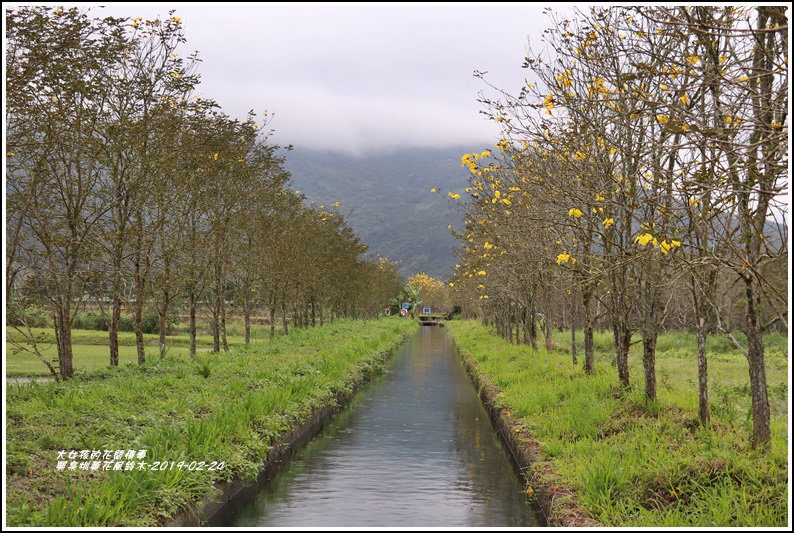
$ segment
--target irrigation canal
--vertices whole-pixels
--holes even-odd
[[[387,371],[373,379],[326,427],[292,457],[279,465],[279,470],[267,481],[232,500],[210,519],[209,526],[252,527],[415,527],[521,527],[542,525],[542,519],[526,496],[522,483],[471,382],[456,355],[445,328],[423,326],[392,359]]]

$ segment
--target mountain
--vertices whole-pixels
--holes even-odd
[[[406,277],[422,272],[434,277],[445,278],[451,275],[454,262],[453,249],[456,243],[448,228],[461,229],[463,217],[454,210],[454,205],[447,192],[462,194],[467,184],[468,170],[461,166],[461,156],[477,148],[415,149],[361,156],[296,148],[287,155],[285,168],[291,173],[294,187],[318,205],[329,205],[337,201],[341,203],[340,210],[353,230],[369,248],[368,253],[399,261],[400,273]],[[438,189],[438,193],[430,193],[431,188]]]

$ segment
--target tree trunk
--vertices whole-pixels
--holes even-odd
[[[73,368],[72,363],[73,359],[71,337],[71,300],[62,298],[62,301],[58,303],[58,310],[56,322],[56,337],[58,349],[59,372],[62,379],[70,379],[73,375]]]
[[[534,303],[530,303],[530,309],[528,315],[528,324],[527,333],[529,334],[529,338],[530,344],[534,352],[538,350],[537,337],[537,325],[536,321],[537,319],[534,306]]]
[[[138,365],[145,364],[145,355],[142,322],[144,299],[145,279],[142,262],[143,244],[143,231],[142,223],[139,219],[137,230],[137,244],[134,256],[134,271],[136,290],[135,302],[133,315],[136,341],[137,355]]]
[[[767,383],[765,372],[765,352],[760,321],[760,289],[756,276],[750,275],[744,277],[747,303],[746,312],[746,335],[748,344],[747,355],[749,370],[751,390],[753,419],[753,448],[768,448],[771,442],[770,412],[768,400]]]
[[[213,353],[220,353],[220,339],[219,320],[218,313],[217,309],[212,309],[212,324],[211,326],[213,338]]]
[[[588,320],[585,325],[584,332],[585,363],[585,372],[588,374],[595,374],[594,349],[594,331],[593,324]]]
[[[165,286],[163,289],[163,304],[161,309],[158,305],[159,325],[159,340],[161,352],[161,360],[165,354],[164,349],[166,338],[167,316],[170,305],[170,289],[169,285],[170,275],[170,268],[167,257],[164,268]]]
[[[228,352],[229,350],[227,336],[226,326],[225,299],[222,294],[220,301],[220,329],[223,351]]]
[[[554,347],[553,336],[553,324],[551,319],[551,315],[548,308],[547,311],[544,322],[545,324],[544,332],[545,340],[545,346],[547,351],[549,352],[553,351]]]
[[[710,421],[710,412],[708,402],[708,374],[706,344],[706,334],[705,320],[702,318],[698,318],[697,332],[696,330],[698,355],[697,359],[698,363],[698,387],[699,395],[698,412],[700,423],[706,426]]]
[[[283,302],[282,301],[281,310],[282,325],[283,331],[285,336],[288,335],[288,323],[286,315],[285,303]]]
[[[251,330],[251,323],[249,299],[248,299],[247,294],[243,299],[243,304],[245,327],[245,343],[246,345],[250,344]],[[246,289],[243,291],[247,293]]]
[[[616,366],[620,383],[624,388],[628,389],[630,385],[629,378],[628,356],[631,340],[631,332],[620,316],[613,317],[613,336],[615,348]]]
[[[710,328],[713,315],[711,304],[716,291],[717,269],[712,267],[702,275],[698,272],[694,272],[690,278],[690,283],[696,326],[698,374],[698,414],[701,425],[707,425],[710,421],[710,409],[708,401],[708,370],[706,344],[707,336]]]
[[[643,362],[645,385],[645,395],[648,400],[655,403],[657,396],[657,388],[655,368],[655,351],[658,334],[656,330],[652,331],[643,332]]]
[[[161,361],[165,356],[165,342],[166,320],[166,313],[158,310],[158,319],[159,337],[160,357]]]
[[[572,362],[574,366],[578,364],[577,357],[576,334],[576,323],[575,319],[576,313],[575,299],[573,296],[571,299],[571,313],[570,320],[571,342],[571,348]]]
[[[117,273],[113,283],[113,289],[110,321],[107,323],[108,327],[110,358],[110,366],[119,366],[119,346],[118,333],[120,321],[121,305],[120,282],[120,273]]]
[[[595,374],[594,349],[594,321],[591,309],[591,293],[589,288],[585,288],[583,294],[584,328],[585,369],[586,374]]]
[[[189,292],[189,352],[192,357],[196,357],[196,298],[195,289],[191,288]]]

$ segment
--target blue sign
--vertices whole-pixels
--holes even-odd
[[[423,308],[423,314],[430,314],[431,312],[431,308]]]
[[[404,309],[408,309],[410,306],[409,302],[403,302],[402,307]]]

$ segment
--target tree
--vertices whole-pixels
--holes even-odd
[[[92,19],[81,9],[23,7],[6,13],[8,52],[6,56],[7,77],[7,128],[11,133],[8,146],[11,162],[7,176],[8,187],[25,202],[26,211],[17,217],[14,258],[25,256],[24,262],[38,279],[49,286],[45,299],[55,320],[60,376],[68,379],[73,375],[71,337],[72,320],[83,294],[88,275],[86,267],[92,255],[97,232],[103,219],[113,207],[112,203],[98,195],[104,171],[102,164],[103,124],[110,87],[102,81],[105,73],[114,71],[126,47],[121,19]]]

